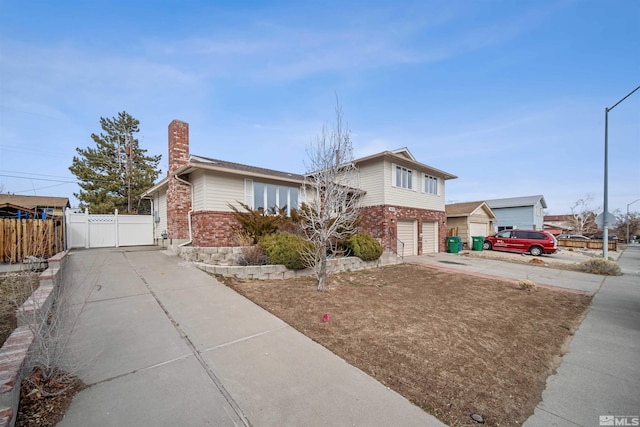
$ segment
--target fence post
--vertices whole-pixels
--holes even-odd
[[[115,209],[114,214],[114,219],[115,239],[115,247],[118,248],[119,246],[119,232],[118,213],[118,209]]]
[[[89,215],[88,208],[85,208],[85,249],[89,249],[90,245],[90,238],[89,231],[90,233],[89,220]]]

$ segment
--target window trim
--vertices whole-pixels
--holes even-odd
[[[422,182],[423,186],[422,191],[423,193],[435,196],[439,196],[440,194],[440,179],[437,177],[423,173],[422,175],[423,177]],[[427,179],[431,179],[435,180],[435,193],[428,191]]]
[[[392,164],[392,187],[413,191],[416,191],[416,187],[415,180],[416,171],[410,168],[393,163]],[[407,187],[403,187],[401,182],[398,186],[397,177],[397,169],[399,168],[407,172],[408,181],[411,186]]]

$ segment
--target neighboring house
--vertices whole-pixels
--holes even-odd
[[[187,123],[175,119],[169,126],[168,149],[169,171],[166,177],[142,195],[152,200],[156,224],[156,239],[168,239],[169,246],[189,244],[206,247],[238,246],[234,229],[238,224],[229,205],[237,206],[237,202],[242,202],[254,209],[275,207],[291,209],[299,207],[303,202],[302,198],[303,175],[272,170],[193,155],[189,154],[189,129]],[[364,191],[361,229],[379,240],[386,249],[406,255],[445,251],[446,219],[444,202],[445,194],[445,181],[457,176],[417,162],[407,148],[398,150],[385,152],[355,160],[359,175],[359,189]]]
[[[36,196],[28,196],[8,194],[0,194],[0,218],[34,218],[41,219],[54,216],[58,217],[63,215],[65,209],[70,207],[69,199],[62,197]]]
[[[472,245],[472,236],[479,236],[485,237],[493,233],[496,216],[486,202],[482,201],[471,202],[451,204],[446,205],[447,227],[450,229],[457,228],[457,235],[461,237],[462,242],[470,248]]]
[[[510,229],[543,230],[543,225],[544,211],[547,207],[546,201],[542,195],[529,196],[489,200],[485,201],[496,216],[496,220],[494,224],[494,231],[500,231]]]
[[[548,232],[556,236],[563,234],[571,234],[573,231],[573,225],[574,219],[573,215],[547,215],[543,217],[543,229]]]

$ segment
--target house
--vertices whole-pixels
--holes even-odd
[[[510,229],[543,230],[543,225],[544,211],[547,207],[546,201],[542,195],[487,200],[485,201],[494,213],[496,217],[494,225],[494,231],[500,231]]]
[[[62,197],[36,196],[28,196],[8,194],[0,194],[0,218],[34,218],[41,219],[53,216],[59,217],[63,215],[65,209],[70,207],[69,199]]]
[[[303,202],[302,198],[303,175],[278,171],[189,154],[189,127],[187,122],[173,120],[168,129],[168,176],[142,195],[152,200],[156,226],[155,239],[167,239],[170,247],[189,244],[206,247],[238,246],[233,228],[238,224],[229,205],[242,202],[254,209],[275,207],[291,209],[299,207]],[[445,206],[445,181],[457,177],[418,162],[407,148],[393,151],[387,151],[355,160],[358,171],[359,189],[364,192],[361,215],[361,229],[379,240],[385,249],[405,256],[445,250],[446,223]]]
[[[546,215],[543,219],[543,227],[544,231],[547,231],[556,236],[563,234],[572,233],[573,229],[573,224],[575,220],[573,215]]]
[[[471,202],[450,204],[445,205],[447,220],[447,227],[450,229],[457,229],[457,235],[461,237],[462,242],[470,248],[472,244],[472,236],[480,236],[484,237],[493,233],[496,216],[486,202],[482,201]]]

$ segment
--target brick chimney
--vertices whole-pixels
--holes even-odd
[[[167,208],[167,233],[169,239],[189,240],[188,214],[192,207],[191,192],[191,187],[175,178],[175,171],[189,162],[189,127],[188,123],[178,120],[173,120],[168,127],[168,186],[166,198]]]

